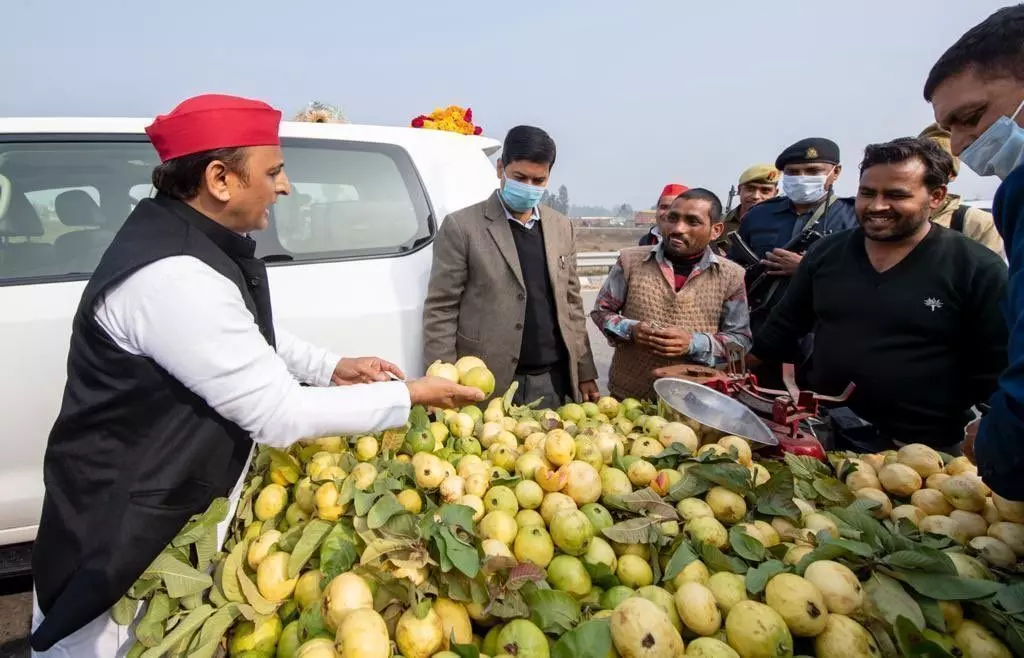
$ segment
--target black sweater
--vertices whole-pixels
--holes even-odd
[[[557,311],[547,261],[543,237],[543,224],[539,221],[530,229],[515,221],[509,221],[514,239],[526,289],[526,304],[522,340],[517,371],[527,373],[544,371],[567,359],[567,352],[558,325]]]
[[[1007,363],[1007,329],[999,307],[1007,286],[1007,267],[995,253],[955,232],[933,225],[928,235],[905,259],[884,273],[877,272],[868,260],[863,232],[858,228],[833,235],[819,242],[806,255],[784,297],[755,338],[754,353],[761,358],[788,358],[794,341],[814,330],[814,352],[810,378],[812,389],[821,394],[839,394],[851,380],[857,386],[849,405],[854,412],[873,424],[891,440],[945,446],[961,441],[971,405],[985,401],[996,388],[997,379]]]

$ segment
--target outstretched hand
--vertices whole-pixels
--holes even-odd
[[[399,379],[405,379],[404,373],[395,365],[377,357],[360,357],[358,358],[342,358],[337,365],[332,376],[332,384],[339,386],[388,381],[392,379],[389,372]]]

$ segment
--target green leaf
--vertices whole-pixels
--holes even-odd
[[[700,552],[704,563],[712,572],[727,571],[741,575],[745,574],[748,570],[748,565],[742,560],[725,554],[713,544],[703,543],[700,546]]]
[[[143,573],[143,577],[148,576],[156,576],[161,578],[169,595],[173,598],[180,598],[202,592],[212,585],[212,580],[211,576],[179,561],[165,552],[160,554]]]
[[[803,455],[797,455],[787,452],[784,456],[784,460],[789,469],[796,478],[807,480],[812,480],[818,477],[825,477],[831,475],[831,471],[826,465],[815,458]]]
[[[692,472],[694,467],[690,467],[680,480],[670,487],[666,497],[669,500],[675,502],[702,494],[710,489],[712,485],[709,481]]]
[[[203,624],[201,630],[195,640],[196,648],[190,651],[187,658],[213,658],[216,654],[222,639],[235,620],[241,615],[239,604],[231,603],[216,610]]]
[[[238,568],[245,563],[249,544],[248,540],[237,543],[222,563],[218,565],[217,571],[220,575],[219,582],[221,591],[229,601],[242,603],[246,600],[240,588],[240,584],[237,575]]]
[[[556,635],[560,635],[571,630],[579,623],[582,614],[579,602],[563,591],[536,589],[525,593],[524,598],[529,608],[531,621],[545,632]]]
[[[814,489],[822,498],[831,502],[847,505],[854,501],[855,497],[846,485],[834,477],[829,476],[827,477],[818,477],[813,482]]]
[[[605,590],[621,584],[614,571],[611,570],[609,566],[603,563],[594,563],[584,562],[584,565],[591,578],[591,583]]]
[[[1000,591],[1005,585],[992,581],[964,578],[957,576],[896,570],[892,576],[906,583],[920,594],[939,600],[970,600],[988,597]]]
[[[685,541],[679,541],[678,546],[667,564],[663,578],[663,581],[671,581],[690,563],[698,559],[698,557],[689,543]]]
[[[938,602],[934,599],[922,596],[916,592],[910,592],[915,599],[925,619],[926,625],[935,629],[941,632],[946,632],[945,620]]]
[[[406,513],[404,506],[400,503],[395,495],[389,492],[380,497],[377,501],[370,509],[367,515],[367,524],[370,529],[377,529],[383,526],[389,520],[396,515]]]
[[[416,405],[411,408],[408,421],[412,429],[419,430],[419,431],[428,429],[430,425],[430,420],[424,405]]]
[[[858,500],[845,508],[834,507],[829,510],[831,514],[838,518],[851,527],[859,531],[865,541],[873,545],[878,545],[881,536],[888,534],[884,527],[878,520],[873,518],[868,512],[863,511],[857,507]]]
[[[354,478],[350,475],[343,482],[339,490],[339,497],[337,503],[340,506],[344,506],[350,503],[354,498],[356,491]]]
[[[897,642],[901,655],[907,658],[955,658],[940,645],[926,638],[921,631],[911,620],[904,616],[899,616],[893,625]]]
[[[671,444],[660,453],[647,459],[652,460],[661,460],[665,459],[678,461],[684,458],[691,457],[693,453],[681,442],[676,442]]]
[[[758,513],[773,516],[781,516],[797,522],[801,515],[799,509],[793,501],[795,495],[793,476],[789,469],[777,469],[768,481],[755,489],[755,495],[757,499],[756,509]]]
[[[475,645],[471,644],[462,645],[454,642],[454,635],[453,633],[450,643],[449,651],[455,654],[460,658],[479,658],[480,652]]]
[[[811,481],[796,479],[794,482],[794,491],[796,496],[809,501],[817,500],[818,494]]]
[[[470,578],[474,578],[480,570],[480,558],[475,546],[466,544],[457,538],[449,528],[445,527],[440,529],[439,533],[444,539],[444,557],[457,569]]]
[[[276,543],[277,550],[290,553],[294,550],[302,536],[306,523],[299,523],[288,528]]]
[[[299,637],[303,642],[318,636],[329,633],[322,617],[322,606],[318,605],[313,605],[303,611],[300,616],[299,623]]]
[[[674,507],[663,500],[661,496],[650,487],[648,487],[630,493],[614,497],[614,507],[636,514],[646,513],[660,520],[678,520],[679,516]]]
[[[154,577],[138,578],[129,591],[129,597],[141,600],[148,598],[161,584],[161,579]]]
[[[551,651],[551,658],[575,658],[591,656],[597,658],[608,656],[612,648],[612,639],[609,620],[605,619],[584,622],[558,639]]]
[[[1017,615],[1024,612],[1024,583],[1017,583],[1008,586],[1002,590],[996,595],[995,600],[1006,612],[1012,615]]]
[[[196,568],[201,571],[205,571],[213,561],[218,552],[217,539],[217,528],[214,526],[208,528],[204,535],[195,543],[194,548],[196,555]]]
[[[302,535],[290,555],[288,567],[288,578],[296,578],[304,566],[317,550],[333,528],[333,524],[319,519],[313,519],[303,529]]]
[[[757,595],[763,592],[768,582],[774,576],[785,571],[787,566],[780,561],[775,559],[767,561],[748,571],[746,575],[746,589],[753,594]]]
[[[240,564],[237,569],[238,578],[241,590],[245,597],[246,601],[258,614],[267,615],[274,613],[277,608],[277,604],[267,600],[260,593],[256,585],[250,579]]]
[[[357,536],[354,530],[346,521],[342,521],[333,527],[321,545],[319,557],[320,569],[328,582],[335,577],[352,569],[359,559],[359,553],[357,547]]]
[[[743,465],[731,461],[713,464],[697,464],[687,469],[687,474],[692,473],[697,476],[715,483],[741,495],[751,492],[751,475],[749,470]]]
[[[353,499],[356,516],[363,517],[367,515],[369,511],[381,494],[357,490],[354,493]]]
[[[115,623],[121,626],[128,626],[134,621],[138,608],[138,601],[124,596],[111,608],[111,616]]]
[[[465,505],[447,504],[440,507],[440,523],[447,525],[454,525],[470,533],[474,532],[474,526],[473,515],[476,513],[474,509]]]
[[[873,549],[866,544],[850,540],[829,538],[823,543],[802,558],[797,565],[796,570],[797,574],[802,576],[811,563],[821,560],[834,560],[840,557],[849,558],[853,556],[869,557],[875,553]]]
[[[743,559],[754,562],[760,562],[764,560],[766,556],[766,550],[763,544],[749,535],[739,526],[733,526],[729,531],[729,538],[730,544],[734,552]]]
[[[187,641],[214,612],[214,608],[207,604],[194,609],[178,623],[171,632],[167,634],[159,644],[143,653],[141,658],[158,658],[165,655],[169,650],[183,641]]]
[[[901,583],[879,572],[874,572],[871,576],[863,585],[865,592],[869,596],[875,607],[888,623],[895,626],[898,619],[902,617],[910,620],[917,629],[924,630],[926,622],[924,615],[915,599],[907,593]]]
[[[957,571],[953,562],[946,554],[938,550],[922,546],[914,550],[898,551],[886,556],[883,560],[888,566],[901,570],[913,570],[941,574],[956,575]]]
[[[651,532],[656,523],[654,520],[644,517],[636,517],[617,523],[612,526],[602,530],[603,534],[609,539],[618,543],[625,544],[644,544],[649,543],[651,536]]]
[[[623,460],[624,452],[621,445],[616,445],[613,450],[612,459],[612,466],[617,469],[625,473],[628,471]]]

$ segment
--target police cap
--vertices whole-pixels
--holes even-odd
[[[804,164],[817,163],[840,164],[840,153],[839,146],[834,142],[825,138],[816,137],[801,140],[783,150],[775,162],[775,167],[780,170],[791,164]]]
[[[743,185],[748,183],[763,184],[775,184],[779,182],[780,172],[773,165],[765,163],[754,165],[742,172],[739,178],[738,184]]]
[[[940,126],[937,122],[933,122],[921,132],[918,136],[922,138],[926,138],[935,142],[953,157],[953,174],[958,176],[960,167],[960,160],[953,155],[951,148],[951,133]]]

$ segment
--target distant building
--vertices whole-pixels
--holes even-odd
[[[639,210],[634,213],[634,224],[637,226],[649,226],[656,223],[656,210]]]

